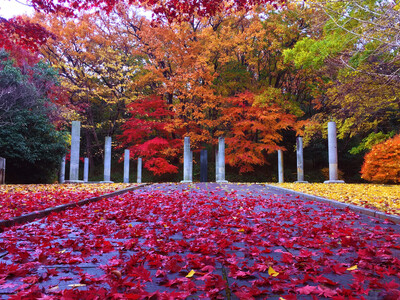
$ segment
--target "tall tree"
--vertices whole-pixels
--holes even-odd
[[[4,18],[0,16],[0,48],[3,48],[9,50],[15,47],[20,47],[32,51],[37,51],[40,46],[46,43],[47,39],[53,35],[44,28],[36,23],[34,23],[25,18],[20,16],[9,19]]]
[[[224,135],[232,149],[228,162],[233,166],[239,166],[243,172],[252,170],[252,165],[266,164],[265,155],[273,149],[278,149],[277,143],[281,138],[279,131],[295,125],[295,118],[304,115],[301,107],[307,100],[308,80],[302,81],[301,78],[307,78],[307,74],[295,70],[288,64],[283,63],[282,50],[301,34],[302,23],[288,10],[281,12],[268,8],[261,8],[247,13],[223,14],[207,19],[195,18],[188,22],[160,23],[154,28],[148,20],[129,14],[127,9],[122,8],[118,11],[127,35],[136,40],[136,52],[148,57],[145,67],[151,75],[146,78],[147,84],[153,87],[153,91],[164,98],[175,113],[174,126],[183,130],[191,137],[192,148],[198,149],[208,144],[216,144],[218,136]],[[240,99],[245,91],[247,96],[246,113],[238,114],[244,101],[236,101],[235,95],[241,94]],[[267,124],[265,113],[274,111],[280,121]],[[239,161],[233,158],[246,153],[248,159]],[[265,120],[249,126],[258,116]],[[254,99],[258,94],[261,100],[258,104],[254,104]],[[240,117],[249,124],[245,126],[238,121]],[[253,127],[254,132],[247,134],[248,126]],[[235,147],[240,142],[249,147]],[[262,19],[262,14],[268,14],[268,18]],[[268,131],[269,137],[262,138]]]
[[[66,18],[62,15],[48,15],[38,14],[34,20],[49,29],[59,33],[56,38],[50,40],[42,49],[42,53],[53,65],[59,72],[62,79],[61,83],[69,96],[69,107],[75,112],[71,119],[80,119],[83,123],[84,133],[86,137],[86,153],[91,159],[102,154],[104,136],[114,136],[126,119],[126,105],[136,98],[137,92],[131,86],[141,72],[142,57],[129,55],[131,45],[118,42],[124,40],[112,16],[93,14],[83,14],[74,19]]]
[[[387,133],[393,130],[398,131],[400,125],[398,116],[399,104],[400,60],[398,42],[400,31],[396,24],[400,21],[398,12],[399,8],[395,1],[361,0],[351,0],[347,1],[313,1],[302,9],[315,12],[314,16],[319,18],[319,22],[311,23],[314,32],[320,33],[312,37],[305,37],[297,42],[293,49],[285,51],[286,59],[292,61],[299,67],[311,68],[325,78],[322,84],[327,92],[321,97],[322,101],[321,113],[315,115],[314,120],[321,124],[330,119],[335,119],[338,123],[339,137],[344,138],[353,137],[357,135],[364,137],[368,134],[381,131]]]
[[[160,19],[155,22],[137,14],[127,5],[119,5],[107,15],[99,13],[82,14],[76,19],[67,19],[62,15],[39,15],[35,20],[47,28],[60,32],[59,37],[44,48],[43,54],[60,69],[64,87],[69,90],[72,101],[85,121],[88,132],[96,145],[97,134],[104,124],[110,129],[106,134],[113,134],[124,122],[124,118],[129,117],[129,121],[124,127],[123,141],[135,154],[144,156],[144,149],[152,149],[151,154],[159,153],[158,163],[145,165],[155,171],[157,165],[163,164],[159,171],[176,171],[171,168],[171,160],[181,152],[178,141],[185,135],[190,135],[192,147],[197,150],[208,145],[216,145],[219,136],[224,135],[232,149],[228,163],[239,168],[243,172],[252,170],[252,166],[266,164],[265,156],[278,147],[283,129],[294,128],[296,119],[303,116],[303,110],[309,106],[312,77],[307,73],[283,62],[282,51],[293,44],[304,32],[304,22],[288,9],[277,10],[272,6],[256,7],[252,10],[236,12],[227,3],[223,12],[217,12],[212,16],[195,15],[189,20],[168,21]],[[155,99],[163,99],[166,105],[163,109],[173,113],[161,118],[154,111]],[[248,159],[241,161],[233,159],[249,151]],[[268,124],[267,112],[279,120]],[[246,118],[247,126],[239,122],[239,116]],[[246,113],[238,114],[245,101]],[[248,144],[246,148],[234,147],[239,143]],[[140,124],[144,126],[143,130],[134,131]],[[128,104],[130,115],[124,112]],[[145,118],[136,111],[140,108]],[[146,132],[149,136],[140,134]]]
[[[37,11],[47,14],[61,14],[67,17],[77,16],[80,11],[92,11],[109,13],[119,4],[139,5],[151,10],[156,18],[165,18],[170,21],[179,20],[187,20],[192,18],[193,14],[204,17],[212,16],[225,9],[225,1],[221,0],[214,1],[206,0],[197,1],[167,0],[112,0],[63,0],[59,1],[51,0],[29,0],[30,5]],[[20,17],[12,18],[8,20],[0,16],[0,48],[4,47],[7,49],[13,45],[18,45],[26,49],[36,50],[39,46],[44,44],[50,35],[47,30],[35,23],[32,23]],[[249,9],[255,5],[260,4],[271,3],[276,6],[280,5],[283,0],[237,0],[230,4],[231,10],[236,10]]]
[[[7,181],[20,183],[35,182],[33,183],[52,182],[56,179],[59,164],[66,151],[67,141],[65,133],[57,131],[52,121],[57,113],[55,104],[49,98],[50,92],[57,80],[57,73],[50,67],[42,62],[31,65],[25,64],[18,66],[6,51],[0,49],[0,151],[7,160]]]

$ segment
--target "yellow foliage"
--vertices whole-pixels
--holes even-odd
[[[346,203],[352,204],[369,208],[392,214],[400,215],[400,186],[396,185],[359,184],[335,184],[335,185],[319,183],[306,184],[300,183],[287,183],[277,184],[274,183],[270,184],[304,193],[318,196]]]
[[[138,184],[126,183],[100,183],[98,184],[36,184],[12,184],[0,185],[0,193],[20,193],[27,194],[33,192],[54,192],[62,190],[66,192],[79,192],[88,191],[92,193],[99,192],[105,193],[127,188]]]

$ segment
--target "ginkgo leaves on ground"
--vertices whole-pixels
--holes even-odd
[[[376,209],[383,212],[400,215],[400,190],[399,186],[393,185],[358,184],[335,184],[334,186],[320,183],[305,184],[299,183],[284,183],[280,184],[271,184],[309,194],[315,195],[342,202],[363,206],[367,208]]]
[[[28,213],[68,203],[75,202],[85,199],[97,196],[132,186],[132,184],[110,184],[63,184],[41,185],[0,185],[0,220],[4,220],[19,216]]]
[[[350,211],[343,211],[324,204],[292,198],[285,193],[280,195],[256,185],[221,185],[209,184],[195,185],[160,184],[51,215],[34,223],[9,228],[0,235],[0,291],[12,299],[27,298],[48,298],[83,299],[96,298],[143,299],[147,298],[168,299],[204,298],[219,299],[236,296],[240,299],[263,299],[273,297],[284,299],[302,299],[303,295],[322,298],[341,299],[354,299],[399,297],[399,283],[400,261],[398,257],[400,232],[396,225],[369,219]]]

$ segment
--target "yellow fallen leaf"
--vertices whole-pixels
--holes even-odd
[[[242,228],[237,230],[240,232],[244,232],[246,231]]]
[[[86,286],[86,284],[82,284],[78,283],[80,284],[71,284],[67,286],[74,287],[82,287]]]
[[[355,265],[346,269],[349,271],[352,271],[358,269],[357,265]]]
[[[194,277],[192,276],[196,273],[194,272],[196,271],[192,270],[184,277],[189,278]]]
[[[269,267],[268,272],[269,275],[275,277],[279,275],[279,273],[275,271],[272,267]]]

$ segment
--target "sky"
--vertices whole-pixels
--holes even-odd
[[[33,13],[33,9],[30,7],[26,5],[27,0],[0,0],[0,16],[5,18],[8,19],[15,16],[24,14],[28,14],[29,15]]]

